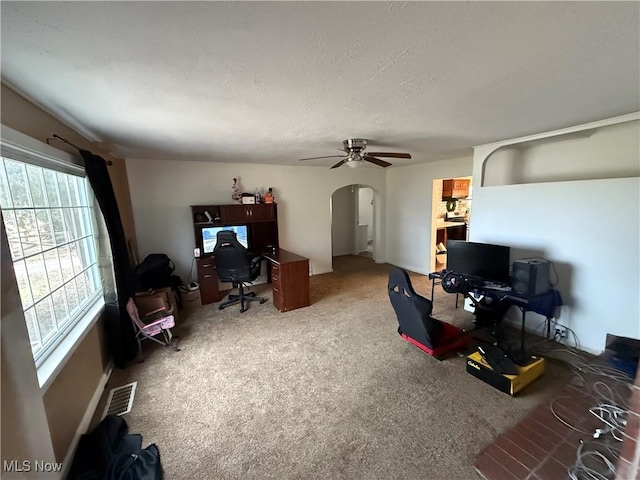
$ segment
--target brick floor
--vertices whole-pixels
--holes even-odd
[[[575,465],[578,449],[582,442],[589,442],[585,450],[603,440],[594,440],[592,436],[596,428],[603,428],[603,423],[588,410],[597,405],[598,396],[594,391],[594,383],[602,382],[620,391],[620,383],[602,376],[582,374],[587,387],[576,387],[576,384],[568,384],[558,396],[551,401],[536,407],[514,427],[502,433],[477,456],[475,463],[476,470],[487,480],[553,480],[569,478],[568,469]],[[627,391],[630,409],[624,433],[624,443],[614,442],[616,448],[620,450],[619,459],[611,458],[612,462],[616,464],[616,478],[620,480],[640,479],[640,470],[638,466],[640,426],[640,371],[632,388],[623,387],[622,392]],[[573,427],[569,427],[556,418],[553,412]]]

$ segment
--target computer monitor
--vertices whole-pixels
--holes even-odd
[[[238,242],[248,249],[249,248],[248,241],[247,225],[230,225],[232,226],[208,227],[203,227],[201,230],[203,250],[203,254],[209,254],[213,252],[217,242],[217,233],[220,231],[228,230],[235,231]]]
[[[449,240],[447,243],[447,270],[457,272],[467,276],[471,276],[493,281],[505,283],[509,283],[510,251],[510,247],[506,246],[463,241],[461,240]]]

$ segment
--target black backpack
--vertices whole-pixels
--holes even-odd
[[[176,280],[179,287],[180,282],[179,277],[175,279],[173,274],[175,266],[171,259],[165,254],[150,254],[135,268],[136,282],[136,291],[143,291],[153,289],[167,287],[173,287]]]

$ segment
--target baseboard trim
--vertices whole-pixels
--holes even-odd
[[[104,372],[81,421],[78,427],[63,461],[62,476],[59,478],[66,478],[69,472],[69,470],[73,457],[81,436],[86,433],[97,408],[108,381],[112,373],[114,366],[112,361],[105,372]]]

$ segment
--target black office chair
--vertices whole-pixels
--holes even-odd
[[[241,307],[240,312],[246,312],[245,301],[259,301],[261,304],[266,302],[266,299],[262,297],[256,297],[254,292],[245,293],[243,284],[252,282],[259,276],[261,264],[263,257],[251,255],[243,245],[238,242],[235,231],[230,231],[224,230],[217,233],[217,242],[214,249],[215,267],[219,279],[223,282],[228,282],[232,283],[234,288],[238,288],[239,294],[230,294],[227,301],[225,301],[219,305],[220,311],[228,306],[240,303]]]

